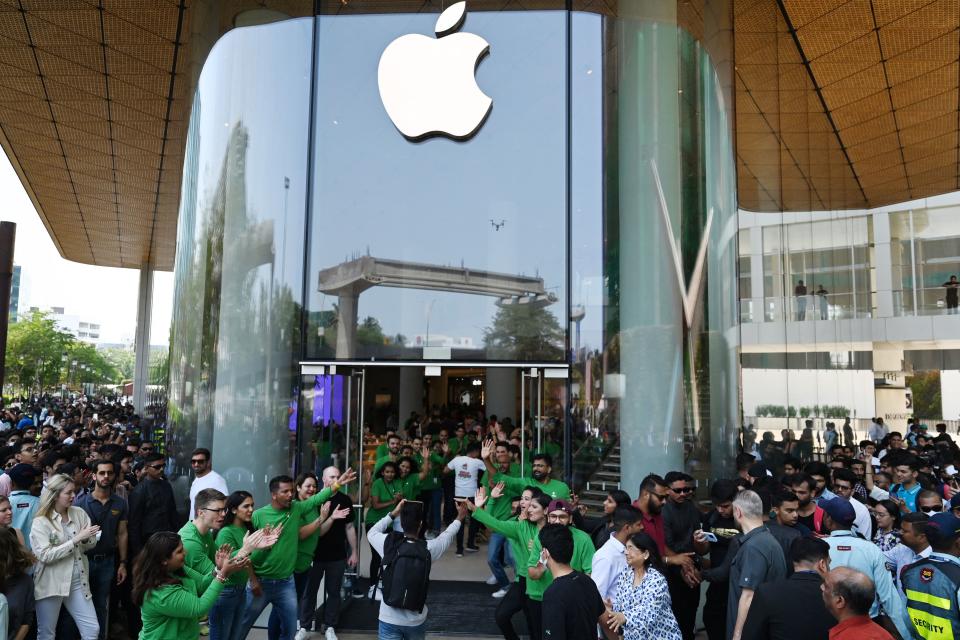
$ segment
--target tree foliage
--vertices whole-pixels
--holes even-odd
[[[913,394],[913,414],[921,419],[942,419],[942,405],[940,371],[924,371],[916,373],[907,380],[907,385]]]
[[[565,333],[556,318],[547,307],[515,304],[500,307],[493,319],[492,325],[484,330],[484,342],[489,357],[496,359],[529,360],[555,360],[563,357]]]
[[[20,317],[17,323],[11,325],[8,332],[5,379],[6,383],[21,391],[32,390],[39,391],[51,389],[66,383],[96,382],[105,383],[119,382],[121,377],[117,368],[100,354],[93,345],[78,340],[71,334],[58,328],[52,317],[46,312],[34,312]]]

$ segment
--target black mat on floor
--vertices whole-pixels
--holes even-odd
[[[488,635],[502,637],[495,622],[494,613],[499,601],[490,596],[494,589],[481,582],[439,581],[431,581],[427,604],[429,610],[426,630],[454,635],[462,634],[468,636]],[[354,598],[342,611],[337,631],[375,631],[378,626],[379,602],[362,598]],[[515,628],[519,631],[526,625],[522,613],[514,617]]]

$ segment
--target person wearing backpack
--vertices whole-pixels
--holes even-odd
[[[467,508],[463,500],[457,503],[457,518],[438,536],[431,540],[422,540],[419,535],[423,516],[423,503],[402,499],[392,511],[377,522],[368,532],[368,541],[372,548],[382,556],[381,574],[383,585],[379,616],[378,639],[383,640],[424,640],[426,631],[427,608],[426,604],[431,564],[440,558],[454,540],[467,514]],[[389,531],[398,516],[403,532]]]

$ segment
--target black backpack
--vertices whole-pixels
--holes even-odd
[[[417,612],[422,612],[426,603],[432,559],[425,540],[407,538],[403,533],[391,532],[384,542],[384,552],[381,566],[382,588],[382,600],[389,606]]]

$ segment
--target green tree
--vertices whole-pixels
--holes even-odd
[[[371,346],[378,345],[383,345],[385,342],[385,335],[379,322],[376,318],[368,316],[357,326],[356,339],[358,344]]]
[[[496,359],[535,360],[555,360],[563,357],[564,343],[564,332],[553,313],[545,306],[513,304],[500,307],[492,321],[492,325],[484,330],[484,344],[490,357]]]
[[[7,383],[22,391],[50,388],[59,384],[64,372],[64,355],[76,340],[72,335],[57,328],[55,323],[48,313],[36,311],[28,315],[21,315],[17,323],[10,325],[8,333],[5,374]]]
[[[131,380],[134,376],[136,356],[133,349],[127,348],[114,347],[114,348],[99,350],[103,357],[116,369],[123,380]]]
[[[922,419],[942,419],[942,413],[940,371],[925,371],[916,373],[912,376],[907,378],[907,386],[911,389],[913,400],[913,414]]]

